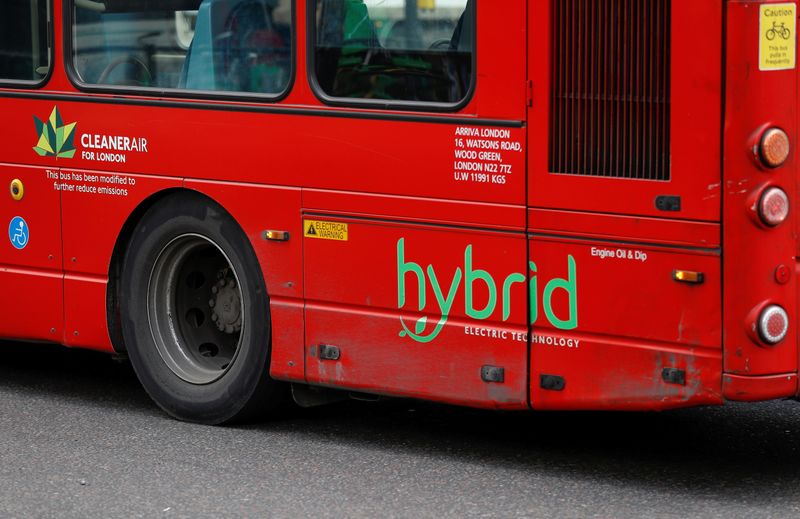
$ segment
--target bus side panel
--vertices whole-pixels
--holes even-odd
[[[451,125],[443,115],[440,123],[358,119],[352,122],[332,117],[308,118],[297,121],[288,128],[296,132],[295,142],[285,144],[293,149],[291,168],[302,173],[305,187],[330,190],[520,205],[524,204],[525,172],[524,142],[525,130],[520,128]]]
[[[35,143],[35,133],[9,136],[8,161],[41,165],[66,165],[77,170],[103,170],[121,174],[139,174],[146,172],[154,175],[188,177],[227,182],[289,186],[499,203],[524,204],[524,131],[522,127],[524,96],[512,97],[513,92],[525,93],[521,86],[505,93],[505,99],[519,103],[518,118],[504,120],[501,124],[511,127],[470,126],[478,135],[464,131],[462,127],[448,122],[449,115],[439,116],[443,124],[391,120],[394,113],[381,120],[379,111],[368,117],[343,117],[344,110],[330,110],[331,115],[285,114],[250,113],[230,110],[196,109],[63,102],[57,105],[65,122],[76,121],[74,158],[56,161],[51,157],[38,157],[31,148]],[[108,138],[117,136],[139,143],[142,151],[107,151]],[[17,117],[27,124],[33,114],[46,116],[48,109],[32,107]]]
[[[575,334],[570,343],[580,345],[575,349],[557,344],[532,344],[531,382],[532,407],[539,410],[656,410],[722,403],[720,376],[721,353],[715,350],[684,348],[636,340]],[[664,379],[664,369],[685,372],[686,383],[667,383]],[[548,377],[559,376],[565,381],[563,390],[544,389]]]
[[[107,294],[108,280],[106,276],[101,277],[76,274],[67,274],[64,278],[64,299],[66,303],[64,311],[65,324],[64,335],[61,341],[64,345],[92,349],[111,353],[114,351],[107,323]]]
[[[53,179],[48,177],[58,176],[59,171],[56,167],[51,169],[0,165],[0,194],[4,199],[0,206],[0,283],[6,295],[4,311],[0,313],[0,336],[23,339],[57,341],[61,340],[63,321],[63,287],[60,215],[60,194],[52,187]],[[9,188],[14,179],[21,181],[23,197],[18,201],[13,199]],[[16,238],[16,247],[11,241]],[[21,221],[24,228],[18,227]]]
[[[303,206],[311,212],[323,207],[326,214],[389,220],[402,219],[406,221],[436,225],[468,227],[476,227],[493,230],[522,232],[527,224],[524,207],[504,204],[465,202],[453,199],[430,199],[391,195],[379,195],[350,192],[332,192],[309,189],[303,189]]]
[[[712,251],[666,248],[652,245],[538,236],[531,240],[531,258],[537,269],[538,299],[532,302],[535,316],[531,341],[531,398],[534,409],[651,409],[720,402],[721,398],[721,347],[719,295],[721,290],[719,256]],[[703,273],[703,284],[678,283],[674,278],[675,270]],[[548,377],[559,377],[565,382],[561,388],[548,384]],[[683,381],[667,379],[676,370],[682,373]]]
[[[524,270],[525,244],[523,233],[508,233],[307,215],[307,224],[318,222],[315,232],[319,236],[326,224],[347,225],[347,238],[340,234],[335,239],[305,238],[306,276],[307,380],[311,383],[368,392],[415,397],[490,408],[527,409],[526,274]]]
[[[271,353],[270,374],[273,378],[299,382],[305,380],[304,352],[304,331],[303,327],[304,313],[304,303],[298,300],[270,297],[271,325]]]
[[[301,191],[297,189],[193,180],[185,180],[186,187],[205,194],[213,199],[228,211],[242,228],[250,241],[260,264],[270,299],[272,316],[272,354],[271,373],[274,377],[289,380],[304,380],[304,352],[302,302],[303,292],[303,247],[301,219]],[[289,232],[289,241],[271,241],[266,239],[264,233],[269,230]]]
[[[0,337],[4,338],[58,342],[62,340],[63,324],[63,273],[52,271],[40,271],[0,266],[0,282],[7,292],[9,304],[0,313]]]
[[[331,238],[307,236],[304,240],[306,314],[307,380],[312,383],[361,391],[422,398],[492,408],[527,409],[527,252],[525,236],[526,103],[526,0],[504,0],[501,10],[492,2],[478,1],[476,95],[461,112],[404,121],[321,117],[305,118],[285,146],[298,150],[293,166],[303,174],[305,221],[323,221],[321,228]],[[346,241],[342,233],[340,224],[348,224]]]
[[[722,33],[723,0],[672,0],[671,5],[671,80],[669,84],[670,164],[668,182],[587,174],[583,171],[551,171],[550,162],[553,140],[558,141],[562,153],[570,147],[563,142],[577,142],[596,131],[605,144],[599,151],[614,158],[615,164],[632,158],[616,155],[617,140],[604,129],[591,127],[591,113],[576,111],[575,119],[566,134],[551,138],[551,126],[556,116],[550,108],[553,98],[554,55],[552,1],[531,2],[529,16],[529,73],[533,83],[533,101],[529,117],[529,165],[528,204],[535,207],[710,221],[720,221],[720,149]],[[573,24],[565,34],[566,41],[557,43],[558,60],[587,38],[596,38],[595,30],[605,35],[606,42],[611,36],[629,38],[633,29],[650,36],[648,28],[629,25],[635,21],[606,18],[597,23],[592,2],[573,3],[579,18],[563,22]],[[569,71],[574,92],[567,94],[573,98],[597,96],[602,85],[585,79],[605,79],[618,72],[614,58],[598,62],[593,70],[581,72],[581,64],[574,65],[576,70]],[[666,213],[656,207],[656,198],[665,195],[680,195],[682,205],[678,211]],[[633,18],[638,1],[620,6]],[[618,103],[621,99],[604,93],[609,103]],[[625,59],[635,63],[635,46]],[[591,57],[583,56],[583,63],[590,63]],[[649,120],[643,119],[635,124],[647,124]],[[587,85],[593,85],[594,90],[587,91]]]
[[[723,298],[725,341],[724,348],[725,396],[733,400],[751,400],[775,398],[774,376],[785,381],[783,397],[797,394],[798,349],[797,318],[797,277],[793,275],[797,249],[797,220],[791,216],[797,209],[797,111],[795,102],[798,85],[797,69],[760,71],[759,48],[761,37],[760,18],[761,4],[754,2],[728,2],[727,7],[727,55],[733,57],[726,62],[726,90],[724,148],[724,291]],[[782,129],[789,135],[792,150],[785,164],[775,170],[762,166],[756,152],[763,130],[774,126]],[[768,346],[760,340],[756,331],[756,322],[762,309],[769,304],[781,305],[791,318],[787,336],[778,345]],[[762,223],[756,210],[763,190],[771,186],[779,187],[788,195],[790,211],[788,219],[772,229]],[[783,270],[789,272],[784,278],[778,274]]]
[[[154,194],[167,189],[180,187],[181,180],[155,176],[128,175],[110,171],[100,171],[65,168],[62,172],[62,222],[64,241],[65,270],[69,273],[107,276],[115,244],[127,219],[142,202]]]
[[[0,183],[3,202],[0,206],[0,224],[2,228],[0,254],[0,265],[21,267],[54,271],[60,271],[62,267],[61,234],[59,223],[61,200],[59,192],[53,188],[53,179],[48,177],[58,176],[59,172],[58,168],[47,169],[43,168],[0,165]],[[11,239],[14,233],[11,229],[12,220],[17,217],[22,218],[28,231],[27,241],[20,249],[13,245]],[[23,196],[19,201],[13,200],[10,190],[11,182],[16,179],[22,182]]]

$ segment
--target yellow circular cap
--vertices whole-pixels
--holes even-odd
[[[11,196],[14,200],[19,201],[24,197],[24,186],[21,180],[17,179],[13,179],[10,185],[10,192]]]

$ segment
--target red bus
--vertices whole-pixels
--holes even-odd
[[[796,159],[790,148],[797,134],[796,2],[676,0],[6,0],[0,10],[0,184],[4,184],[0,215],[9,237],[0,240],[1,338],[100,350],[129,358],[146,391],[167,413],[184,420],[217,424],[270,411],[290,395],[310,405],[346,393],[407,397],[502,410],[650,410],[798,396],[798,221],[789,210],[797,199]]]

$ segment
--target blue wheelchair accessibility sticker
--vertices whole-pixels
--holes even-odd
[[[11,220],[9,227],[9,238],[12,244],[16,249],[21,250],[25,248],[29,241],[29,229],[25,220],[21,217],[17,216]]]

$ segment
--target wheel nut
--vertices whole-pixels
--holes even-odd
[[[211,317],[213,321],[217,321],[219,319],[218,315],[214,312]]]
[[[211,290],[213,294],[217,294],[218,292],[218,288],[217,286],[213,286]]]
[[[215,299],[210,299],[208,302],[209,307],[212,308],[215,306]]]

